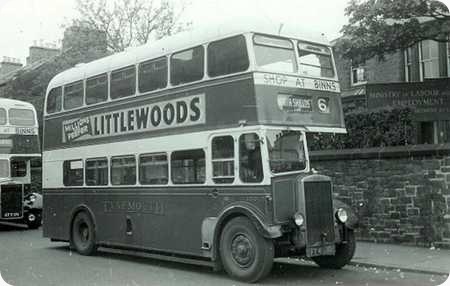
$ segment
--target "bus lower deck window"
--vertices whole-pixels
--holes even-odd
[[[86,185],[91,186],[101,186],[108,185],[108,162],[107,158],[100,158],[96,159],[87,159],[86,162],[86,172],[85,170],[86,176]]]
[[[136,185],[136,160],[134,156],[122,156],[120,157],[111,157],[111,181],[112,185]]]
[[[171,156],[171,166],[172,182],[175,184],[203,184],[205,181],[205,153],[203,149],[197,149],[193,150],[178,151],[173,152]]]
[[[81,160],[67,160],[69,161],[64,161],[63,166],[63,182],[64,186],[82,186],[83,184],[84,177],[83,176],[83,161]]]
[[[0,125],[5,125],[7,121],[7,119],[6,110],[4,108],[0,108]]]
[[[140,184],[145,185],[162,185],[168,183],[168,162],[166,154],[144,154],[139,157],[139,180]]]

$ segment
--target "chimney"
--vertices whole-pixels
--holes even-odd
[[[44,45],[42,41],[38,44],[35,40],[34,43],[29,49],[29,55],[26,59],[26,64],[29,65],[36,62],[41,60],[50,58],[55,56],[59,54],[60,50],[56,48],[56,45],[50,44],[48,44]]]
[[[7,57],[3,57],[0,63],[0,76],[2,76],[9,73],[19,69],[22,67],[22,64],[21,64],[19,59],[15,58]]]

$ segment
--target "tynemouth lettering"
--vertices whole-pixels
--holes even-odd
[[[340,87],[338,83],[334,81],[313,79],[300,77],[290,76],[278,74],[264,73],[254,73],[254,80],[255,84],[275,86],[282,87],[286,87],[307,89],[327,91],[332,92],[340,92]]]
[[[77,140],[84,140],[103,137],[114,136],[123,134],[143,132],[160,129],[203,124],[205,121],[205,96],[202,94],[169,101],[160,102],[149,105],[143,105],[133,108],[131,108],[69,120],[63,122],[63,142],[69,142]]]
[[[290,113],[298,113],[311,112],[312,110],[312,100],[310,97],[294,95],[284,94],[278,94],[277,102],[280,109],[281,110]]]
[[[157,201],[152,201],[130,200],[122,200],[114,201],[104,201],[103,204],[105,213],[116,213],[120,212],[131,213],[138,213],[160,215],[164,215],[164,206],[161,202]]]

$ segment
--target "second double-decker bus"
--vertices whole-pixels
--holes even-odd
[[[31,228],[35,228],[39,227],[41,223],[42,205],[42,198],[40,194],[32,192],[31,183],[31,160],[40,160],[41,157],[38,133],[38,123],[35,109],[33,105],[26,102],[4,98],[0,98],[0,222],[25,223]]]
[[[206,264],[223,269],[235,279],[251,282],[259,280],[270,272],[275,257],[301,255],[310,257],[321,266],[339,268],[347,264],[354,254],[355,242],[350,211],[345,205],[333,200],[331,178],[311,172],[306,139],[306,132],[345,132],[339,86],[330,45],[321,37],[309,37],[263,28],[236,30],[223,27],[214,30],[181,34],[72,68],[54,77],[47,88],[43,150],[44,236],[52,240],[69,242],[80,254],[91,255],[99,246],[143,253],[161,258]]]

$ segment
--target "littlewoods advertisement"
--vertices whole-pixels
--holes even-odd
[[[387,107],[396,107],[411,108],[418,117],[429,117],[444,116],[449,118],[450,114],[450,79],[440,79],[414,83],[400,83],[378,84],[370,84],[366,86],[367,105],[368,109],[375,109]]]

